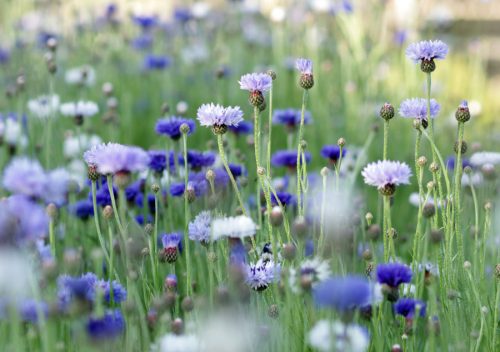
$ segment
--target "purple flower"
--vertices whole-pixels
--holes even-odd
[[[131,42],[132,47],[138,50],[142,50],[151,48],[153,44],[153,36],[147,33],[144,33],[133,39]]]
[[[127,297],[127,292],[125,288],[117,281],[113,281],[111,286],[110,281],[100,280],[96,282],[95,287],[102,291],[104,294],[104,299],[106,303],[110,303],[111,295],[111,287],[113,291],[113,299],[115,303],[120,303],[125,301]]]
[[[452,170],[455,168],[456,161],[455,156],[450,156],[446,159],[445,164],[447,169]],[[464,168],[467,166],[474,168],[474,167],[470,161],[470,160],[465,158],[463,159],[462,160],[462,168]]]
[[[212,166],[214,164],[216,156],[213,152],[201,152],[194,150],[187,150],[187,162],[190,167],[194,170],[198,170],[204,167]],[[179,155],[178,160],[180,165],[184,165],[184,159],[183,155]]]
[[[46,203],[53,203],[58,206],[61,206],[66,203],[67,194],[71,179],[69,172],[63,168],[59,168],[51,171],[47,174],[47,183],[43,198]]]
[[[18,311],[22,321],[32,323],[37,323],[39,316],[40,311],[46,318],[48,315],[48,306],[46,302],[29,299],[21,302],[18,306]]]
[[[275,124],[281,124],[293,129],[300,124],[301,116],[301,110],[289,108],[290,109],[278,110],[274,110],[272,122]],[[304,117],[304,124],[308,124],[312,122],[311,112],[305,110]]]
[[[408,165],[402,162],[385,160],[374,162],[369,164],[363,169],[362,174],[365,183],[372,186],[376,186],[380,190],[388,186],[396,186],[402,184],[408,184],[410,183],[409,179],[412,175],[411,171]]]
[[[279,265],[275,265],[274,261],[270,260],[266,261],[259,259],[255,264],[251,263],[246,266],[246,277],[245,281],[251,288],[257,291],[261,291],[266,289],[271,283],[279,279],[280,267]]]
[[[189,126],[189,130],[188,135],[192,134],[195,129],[195,122],[191,119],[180,117],[173,116],[168,118],[159,119],[156,124],[155,129],[158,134],[169,136],[172,140],[177,140],[181,137],[180,126],[185,123]]]
[[[148,152],[150,159],[148,167],[153,171],[159,174],[163,173],[163,172],[167,167],[167,154],[168,152],[169,163],[169,170],[171,171],[175,169],[174,152],[170,151],[167,152],[158,150],[152,150]]]
[[[396,288],[402,283],[409,283],[412,278],[412,273],[411,268],[404,264],[393,262],[395,263],[378,264],[376,271],[377,281],[382,284],[386,284],[392,288]]]
[[[244,166],[231,163],[228,164],[228,165],[232,174],[236,178],[243,175],[246,175],[246,170]]]
[[[233,132],[235,135],[246,134],[251,134],[253,131],[253,124],[250,122],[243,120],[237,125],[239,126],[228,126],[229,131]]]
[[[317,305],[327,307],[333,308],[341,312],[347,311],[365,306],[371,302],[371,291],[369,282],[365,278],[358,276],[347,276],[345,277],[334,277],[317,284],[313,290],[313,296]]]
[[[427,120],[427,99],[421,98],[411,98],[403,101],[400,106],[399,110],[399,114],[403,117],[423,120]],[[435,99],[430,99],[430,117],[435,118],[440,110],[440,106]]]
[[[274,153],[271,158],[271,162],[273,166],[278,167],[284,167],[295,168],[297,165],[297,151],[293,150],[281,150]],[[311,154],[308,152],[304,152],[306,163],[309,163],[311,160]]]
[[[169,57],[165,56],[161,56],[149,54],[144,57],[143,65],[144,69],[149,70],[162,70],[169,67],[171,63],[171,59]]]
[[[96,165],[98,173],[105,175],[120,173],[126,173],[145,170],[149,162],[149,155],[139,147],[122,145],[117,143],[108,143],[106,144],[101,144],[93,147],[88,151],[84,153],[84,158],[88,165]]]
[[[133,16],[132,18],[134,23],[141,27],[143,30],[147,30],[155,26],[158,22],[156,16]]]
[[[340,157],[341,148],[339,146],[335,145],[325,145],[321,150],[321,156],[333,162],[336,162]],[[346,153],[346,149],[342,149],[342,157],[344,157]]]
[[[286,192],[277,192],[275,197],[274,192],[271,196],[271,202],[273,206],[279,205],[278,204],[278,200],[284,206],[290,205],[294,205],[296,204],[296,200],[295,196],[290,193]]]
[[[211,231],[211,223],[212,219],[209,211],[202,211],[196,216],[194,220],[189,223],[188,227],[188,231],[189,239],[203,243],[208,243],[210,239]]]
[[[111,205],[111,199],[110,194],[108,190],[107,181],[104,181],[98,188],[96,194],[96,202],[99,206],[104,207],[107,205]],[[115,200],[118,196],[118,191],[117,189],[114,185],[112,186],[113,190],[113,194],[115,198]],[[90,191],[88,197],[89,201],[92,201],[92,194]]]
[[[416,63],[420,63],[425,60],[426,61],[430,61],[436,59],[444,59],[448,52],[448,46],[443,42],[439,40],[434,41],[430,40],[428,41],[423,41],[411,44],[407,47],[406,52],[406,56],[410,59]]]
[[[27,241],[33,241],[45,237],[48,232],[49,219],[44,209],[36,203],[24,196],[20,195],[14,195],[0,201],[0,244],[20,244]]]
[[[74,299],[85,301],[92,303],[95,298],[95,286],[98,280],[96,275],[90,272],[78,277],[74,277],[67,275],[60,276],[57,280],[58,293],[57,293],[60,309],[64,311],[69,308]]]
[[[3,179],[2,181],[4,188],[12,193],[25,195],[31,197],[41,198],[44,193],[47,185],[47,177],[41,165],[37,160],[33,160],[23,157],[18,158],[14,158],[7,166],[3,174]]]
[[[313,65],[311,60],[303,58],[298,58],[295,63],[295,65],[296,69],[300,71],[301,74],[310,75],[313,73]]]
[[[200,106],[197,112],[197,118],[201,126],[206,126],[210,127],[215,126],[238,126],[239,122],[243,121],[243,113],[238,106],[234,107],[224,107],[219,104],[215,105],[212,103],[208,104],[204,104]]]
[[[101,317],[90,317],[86,325],[86,329],[89,337],[94,340],[101,340],[112,339],[117,337],[122,334],[125,329],[125,321],[122,314],[118,309],[113,311],[108,311]]]
[[[180,233],[176,232],[172,233],[166,234],[163,234],[161,238],[162,242],[164,248],[178,248],[181,246],[181,242],[182,236]]]
[[[264,73],[252,73],[241,76],[239,83],[240,85],[240,89],[244,90],[248,90],[250,92],[262,92],[260,93],[266,92],[270,90],[272,86],[272,78],[268,74]]]
[[[413,319],[415,313],[418,308],[420,317],[424,317],[426,313],[426,305],[423,301],[410,298],[400,298],[394,305],[394,309],[396,313],[403,316],[408,319]]]

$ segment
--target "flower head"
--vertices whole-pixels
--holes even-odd
[[[101,340],[112,339],[117,337],[122,334],[125,329],[125,321],[122,314],[120,310],[116,310],[112,311],[108,311],[101,317],[95,317],[93,316],[89,318],[86,324],[86,328],[88,336],[93,340]]]
[[[313,65],[311,60],[303,58],[298,58],[295,63],[295,65],[296,69],[300,71],[301,75],[302,74],[312,75],[313,71]]]
[[[173,117],[159,119],[156,124],[155,129],[158,134],[163,135],[169,136],[171,139],[176,140],[180,139],[181,135],[180,128],[182,124],[186,124],[189,126],[189,130],[188,135],[192,134],[195,129],[195,122],[191,119],[175,116],[171,116]]]
[[[371,290],[369,282],[364,278],[357,276],[348,276],[344,277],[334,277],[326,280],[318,284],[313,291],[314,301],[320,306],[330,307],[342,312],[362,307],[370,303],[371,299]]]
[[[91,201],[86,199],[82,199],[84,200],[77,201],[76,203],[70,205],[70,213],[83,220],[87,220],[90,217],[94,215],[93,209],[93,205]]]
[[[61,114],[72,117],[78,116],[89,117],[94,115],[99,112],[98,106],[94,102],[88,101],[79,101],[77,102],[70,102],[62,104],[60,108]]]
[[[421,98],[411,98],[403,101],[400,106],[399,113],[402,117],[428,121],[427,120],[427,99]],[[430,99],[430,117],[435,118],[440,110],[440,106],[435,99]]]
[[[249,134],[253,133],[253,125],[251,122],[243,120],[237,125],[239,126],[228,126],[228,130],[236,135]]]
[[[38,118],[42,119],[50,117],[55,114],[58,110],[60,101],[58,95],[54,95],[48,96],[44,95],[28,101],[28,109],[32,114]]]
[[[129,146],[111,142],[106,144],[102,144],[92,147],[91,149],[84,153],[84,159],[89,166],[92,165],[96,166],[98,172],[103,175],[115,174],[122,172],[130,172],[141,171],[147,168],[149,161],[149,157],[147,153],[140,148],[133,146]]]
[[[297,165],[297,150],[281,150],[274,153],[271,158],[271,164],[276,167],[284,167],[295,168]],[[309,163],[311,160],[311,155],[308,151],[304,153],[306,163]]]
[[[443,42],[439,40],[434,41],[430,40],[428,41],[423,41],[415,43],[410,44],[406,50],[406,56],[410,59],[416,63],[420,63],[423,61],[430,61],[436,59],[444,59],[448,52],[448,46]]]
[[[412,272],[411,268],[404,264],[393,262],[395,263],[378,264],[376,271],[377,281],[382,284],[385,284],[392,288],[397,288],[400,284],[405,283],[409,283],[412,278]]]
[[[169,57],[165,56],[148,54],[144,58],[143,64],[143,68],[146,70],[161,70],[165,69],[169,67],[171,63],[171,59]]]
[[[474,166],[482,166],[486,164],[496,165],[500,165],[500,152],[490,152],[485,151],[481,152],[478,152],[473,154],[470,159],[470,163]]]
[[[272,78],[268,74],[264,73],[249,73],[241,76],[239,83],[240,85],[240,89],[244,90],[248,90],[249,92],[253,92],[257,91],[262,93],[269,91],[272,86]]]
[[[321,156],[333,162],[336,162],[340,157],[341,154],[343,158],[344,157],[346,153],[346,149],[342,148],[342,149],[337,145],[325,145],[321,150]]]
[[[355,324],[346,325],[340,322],[332,322],[325,320],[319,320],[308,333],[308,342],[310,346],[322,352],[336,351],[357,352],[363,352],[368,350],[370,343],[370,337],[367,330],[363,327]]]
[[[174,156],[174,152],[172,151],[167,152],[159,150],[148,150],[149,159],[150,157],[148,167],[153,171],[159,174],[163,173],[164,170],[167,169],[167,153],[169,157],[169,170],[173,170],[175,167]]]
[[[188,228],[188,234],[190,239],[196,241],[203,243],[208,243],[210,239],[211,229],[211,221],[212,219],[209,211],[202,211],[196,216],[194,220],[189,223]]]
[[[273,282],[279,279],[280,266],[275,264],[273,260],[267,260],[259,259],[255,264],[251,263],[246,266],[246,277],[245,281],[251,288],[257,291],[261,291],[265,289]]]
[[[174,263],[177,259],[178,254],[182,248],[182,237],[181,233],[173,232],[175,233],[162,234],[161,239],[163,246],[162,256],[161,258],[165,261],[169,263]]]
[[[206,126],[213,127],[216,133],[216,128],[225,128],[229,126],[237,126],[243,119],[243,113],[238,106],[234,107],[224,107],[219,104],[215,105],[212,103],[208,104],[204,104],[199,107],[197,114],[197,118],[201,126]]]
[[[25,157],[16,157],[6,167],[3,174],[2,184],[4,188],[12,193],[25,195],[31,197],[35,197],[39,198],[43,196],[47,183],[47,177],[45,172],[39,162],[36,160],[29,159]]]
[[[281,124],[293,129],[300,124],[301,116],[301,110],[289,108],[290,109],[279,110],[275,110],[273,114],[273,118],[272,122],[275,124]],[[311,113],[309,111],[305,111],[304,116],[304,124],[310,124],[312,121]]]
[[[190,167],[194,170],[198,170],[204,167],[208,167],[213,165],[217,156],[214,153],[209,151],[207,152],[201,152],[194,150],[187,150],[187,162]],[[184,165],[184,159],[183,155],[179,155],[178,160],[180,165]]]
[[[369,185],[377,187],[382,194],[389,195],[393,194],[397,185],[404,184],[410,184],[409,179],[412,174],[408,165],[398,161],[393,161],[385,160],[383,161],[374,162],[369,164],[363,169],[362,174],[364,178],[364,182]]]
[[[256,232],[256,225],[251,218],[243,215],[232,217],[218,218],[213,220],[212,225],[212,237],[215,241],[223,237],[238,238],[242,239],[250,236],[254,236]]]
[[[331,273],[329,263],[325,261],[318,258],[304,260],[297,269],[290,267],[289,284],[292,290],[297,293],[301,291],[301,284],[306,283],[307,287],[315,287],[319,283],[323,282],[329,278]]]
[[[398,314],[403,316],[408,319],[412,319],[418,310],[420,317],[424,317],[426,313],[426,305],[423,301],[410,298],[400,298],[394,305],[394,311]]]

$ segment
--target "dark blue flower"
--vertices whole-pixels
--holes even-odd
[[[48,304],[42,301],[37,301],[29,299],[21,302],[18,306],[18,311],[21,318],[23,322],[38,323],[39,313],[42,313],[46,318],[48,315]]]
[[[235,178],[246,174],[246,170],[244,166],[231,163],[229,163],[229,167],[231,172]]]
[[[176,7],[174,10],[174,19],[180,22],[187,22],[193,18],[193,15],[190,9],[186,7]]]
[[[276,192],[276,197],[273,193],[271,196],[271,202],[273,206],[279,205],[277,200],[278,199],[280,203],[284,206],[290,205],[294,205],[296,204],[296,200],[295,196],[290,193],[286,192]],[[277,199],[276,198],[277,195]]]
[[[333,162],[335,162],[340,158],[340,154],[341,148],[337,145],[325,145],[321,150],[321,156]],[[342,157],[344,157],[346,153],[346,149],[342,149]]]
[[[158,21],[158,20],[156,16],[133,16],[132,18],[133,22],[139,26],[144,30],[147,30],[157,25]]]
[[[139,50],[144,50],[149,49],[151,48],[153,44],[153,40],[154,40],[152,35],[148,33],[144,33],[136,37],[131,40],[131,46],[136,49]]]
[[[78,277],[74,277],[66,275],[60,276],[57,281],[59,306],[62,310],[66,310],[74,299],[82,301],[93,302],[95,298],[95,286],[98,280],[96,275],[92,273],[88,273]]]
[[[214,181],[215,187],[220,189],[226,187],[230,181],[229,176],[225,169],[223,168],[216,168],[218,169],[214,169],[215,174],[215,178]]]
[[[189,134],[193,133],[195,129],[195,124],[194,120],[186,118],[173,116],[169,118],[158,119],[155,129],[158,134],[169,136],[171,139],[177,140],[181,137],[180,126],[184,123],[188,125],[190,129]]]
[[[273,118],[272,122],[275,124],[279,124],[284,125],[290,128],[293,128],[300,124],[301,116],[301,110],[289,108],[290,109],[279,110],[275,110],[273,114]],[[311,114],[309,111],[305,111],[304,116],[304,124],[308,124],[312,122]]]
[[[313,296],[316,304],[320,306],[333,308],[341,312],[350,310],[365,306],[371,301],[371,291],[369,282],[365,278],[358,276],[347,276],[345,277],[334,277],[317,284],[313,290]]]
[[[446,160],[445,165],[446,163],[446,168],[450,170],[454,170],[456,161],[455,158],[455,156],[449,156]],[[465,158],[463,159],[462,160],[462,168],[464,168],[468,166],[472,168],[473,168],[473,166],[469,160],[470,159]]]
[[[395,262],[393,263],[379,264],[376,271],[377,281],[382,284],[385,284],[393,288],[397,287],[402,283],[409,283],[412,278],[412,271],[410,267],[404,264]]]
[[[208,167],[213,165],[215,161],[216,156],[213,152],[207,151],[209,152],[201,152],[194,150],[187,150],[187,162],[190,167],[194,170],[198,170],[204,167]],[[184,159],[183,155],[179,155],[178,160],[180,165],[184,165]]]
[[[90,217],[94,215],[93,206],[92,201],[88,200],[89,199],[84,199],[79,201],[78,201],[70,206],[70,212],[77,217],[83,220],[87,220]]]
[[[311,239],[307,239],[305,243],[304,253],[305,257],[309,257],[314,255],[314,241]]]
[[[405,317],[405,318],[412,319],[418,308],[420,317],[424,317],[426,313],[426,305],[423,301],[410,298],[400,298],[394,305],[394,309],[396,313]]]
[[[0,47],[0,64],[4,64],[8,62],[10,58],[10,53],[9,51],[5,49]]]
[[[113,299],[115,303],[120,303],[126,300],[127,296],[127,292],[125,288],[117,281],[113,281],[111,286],[113,290]],[[103,291],[104,295],[104,298],[107,303],[110,303],[111,292],[110,285],[109,281],[100,280],[96,283],[96,287]]]
[[[108,206],[106,205],[111,205],[111,199],[107,184],[107,182],[103,182],[101,186],[97,189],[96,194],[96,203],[102,207]],[[118,197],[118,189],[113,184],[113,192],[115,199]],[[92,201],[92,195],[90,192],[89,195],[88,199]]]
[[[177,183],[172,183],[170,186],[170,192],[171,196],[176,197],[182,196],[184,193],[185,188],[185,184],[183,182],[179,182]]]
[[[297,151],[293,150],[281,150],[274,153],[271,158],[271,164],[276,167],[283,167],[296,168],[297,164]],[[311,160],[311,154],[308,152],[304,152],[306,163],[309,163]]]
[[[162,70],[169,67],[171,63],[171,59],[166,56],[162,56],[149,54],[144,57],[143,66],[143,68],[147,70]]]
[[[245,134],[251,134],[253,131],[253,125],[250,121],[243,120],[236,126],[232,125],[228,126],[228,130],[236,135]]]
[[[140,179],[136,181],[135,181],[125,188],[125,197],[128,202],[134,202],[136,198],[138,195],[144,193],[145,181],[144,179]]]
[[[95,340],[99,340],[112,339],[117,337],[122,334],[125,329],[125,321],[122,314],[118,309],[113,311],[108,311],[101,317],[90,317],[86,325],[86,329],[88,334],[91,339]]]
[[[148,209],[151,214],[154,214],[155,212],[155,198],[154,194],[150,193],[147,195],[147,199]],[[135,200],[135,204],[140,208],[143,208],[144,206],[144,197],[142,193],[140,193],[136,196]]]
[[[165,151],[156,150],[152,150],[148,152],[150,157],[149,168],[153,171],[160,174],[167,168],[166,159],[167,159]],[[168,151],[169,165],[169,170],[171,171],[175,170],[174,151]]]

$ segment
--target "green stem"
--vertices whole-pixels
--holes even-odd
[[[388,262],[391,250],[394,251],[392,231],[391,215],[390,204],[390,196],[383,196],[384,207],[384,211],[383,215],[384,223],[384,231],[383,236],[389,238],[385,241],[386,245],[384,248],[384,256],[385,262]]]
[[[496,292],[494,309],[493,320],[493,328],[492,333],[493,331],[492,350],[496,350],[496,343],[498,332],[498,313],[499,309],[498,308],[500,304],[500,280],[498,279],[497,278],[496,288]]]
[[[99,216],[96,199],[96,181],[91,181],[92,201],[93,203],[94,221],[98,237],[98,239],[109,266],[110,266],[110,256],[106,249],[104,238],[102,234],[99,222]],[[110,247],[110,251],[112,251],[112,245],[111,241],[109,245]],[[111,270],[110,273],[112,272]]]
[[[118,210],[116,204],[116,202],[113,189],[112,180],[112,175],[107,175],[107,181],[108,189],[111,200],[114,215],[117,225],[122,236],[125,237],[125,232],[121,222]]]
[[[455,217],[454,221],[455,227],[454,227],[457,240],[457,247],[459,259],[459,263],[463,263],[464,259],[463,237],[462,236],[460,222],[460,212],[461,214],[460,203],[461,182],[462,174],[462,155],[461,150],[463,142],[464,130],[464,123],[459,121],[458,128],[458,141],[456,159],[455,165],[454,196],[454,201],[453,205],[455,210]]]
[[[188,231],[190,215],[187,193],[184,196],[184,203],[185,225],[184,231],[185,235],[185,239],[186,251],[185,249],[186,257],[186,295],[189,296],[191,292],[191,282],[190,259],[190,240],[188,235]],[[184,166],[184,174],[185,192],[188,188],[188,181],[187,146],[187,133],[182,133],[183,148]]]
[[[389,121],[391,120],[385,120],[384,123],[384,127],[383,146],[383,160],[387,160],[387,155],[388,141],[389,125]]]
[[[304,122],[305,111],[307,95],[307,91],[305,88],[303,92],[301,112],[301,117],[300,121],[298,138],[297,145],[297,158],[296,162],[297,176],[297,192],[296,190],[297,198],[297,207],[299,215],[303,215],[303,210],[301,204],[302,203],[301,196],[301,191],[302,187],[301,182],[301,151],[302,147],[301,146],[301,142],[303,138]]]

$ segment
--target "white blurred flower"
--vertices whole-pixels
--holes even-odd
[[[57,168],[47,173],[47,186],[44,193],[44,200],[48,203],[53,203],[59,206],[63,205],[65,203],[67,195],[69,183],[70,183],[71,177],[70,173],[64,168]]]
[[[159,345],[159,352],[197,352],[201,351],[201,346],[199,341],[196,335],[190,334],[177,335],[172,333],[168,333],[161,338]]]
[[[206,2],[200,1],[194,3],[191,8],[191,12],[194,17],[198,19],[201,19],[207,17],[211,9],[211,5]]]
[[[50,96],[44,95],[28,101],[28,109],[32,114],[38,118],[42,119],[47,118],[55,114],[58,110],[60,102],[58,95],[54,95]]]
[[[181,51],[181,55],[183,62],[190,64],[205,62],[209,57],[209,52],[206,46],[202,42],[198,42],[191,45],[184,47]]]
[[[66,71],[65,76],[65,80],[67,84],[74,85],[78,85],[91,86],[95,84],[96,76],[95,71],[92,67],[88,65],[83,65],[85,66],[77,67],[73,68]]]
[[[462,186],[470,186],[471,184],[475,186],[482,184],[484,179],[482,173],[478,172],[476,172],[470,175],[466,174],[464,174],[462,176],[462,180],[461,182]]]
[[[90,117],[98,113],[99,111],[97,104],[91,101],[80,101],[76,102],[70,102],[62,104],[60,108],[61,113],[65,116],[75,117],[77,116],[86,117]]]
[[[177,103],[176,108],[177,113],[182,115],[186,113],[189,107],[189,106],[186,101],[181,101]]]
[[[320,258],[314,258],[305,260],[301,263],[299,268],[296,269],[291,267],[290,269],[289,282],[290,287],[295,294],[301,292],[300,281],[303,276],[309,277],[313,286],[316,284],[325,280],[331,275],[330,265],[329,265],[328,261],[321,260]]]
[[[70,176],[70,180],[75,182],[79,185],[80,189],[84,187],[86,179],[87,179],[87,167],[85,163],[82,159],[73,159],[67,166],[67,172],[68,170]]]
[[[0,249],[0,300],[4,299],[13,300],[19,300],[30,296],[31,289],[30,282],[32,279],[34,269],[30,264],[29,258],[27,258],[22,254],[14,250]]]
[[[255,341],[257,334],[256,328],[252,322],[237,315],[228,313],[224,314],[219,313],[211,316],[209,320],[205,321],[200,333],[200,339],[202,340],[204,351],[212,352],[242,352],[251,351],[255,345]]]
[[[327,13],[333,10],[334,6],[331,0],[309,0],[309,5],[313,11]]]
[[[480,102],[476,100],[471,100],[469,101],[468,102],[469,112],[471,116],[471,117],[475,117],[481,114],[482,110],[482,106]]]
[[[212,225],[212,239],[217,240],[223,237],[238,238],[243,239],[243,238],[255,235],[256,231],[256,225],[251,218],[243,215],[239,215],[241,216],[220,218],[213,220]]]
[[[278,23],[282,22],[285,20],[286,16],[286,11],[284,7],[278,6],[276,7],[275,7],[271,10],[270,17],[271,21]]]
[[[471,158],[470,159],[470,163],[475,166],[481,166],[485,164],[489,164],[496,165],[500,164],[500,152],[488,152],[484,151],[486,152],[479,152],[472,154]]]
[[[334,351],[351,352],[362,352],[368,349],[370,340],[368,333],[365,329],[357,325],[345,325],[339,322],[330,322],[326,320],[320,320],[313,326],[308,335],[308,341],[309,345],[318,350],[324,352]]]
[[[65,157],[70,159],[77,158],[81,158],[84,152],[94,146],[102,143],[102,139],[96,135],[88,135],[82,134],[78,136],[71,136],[67,137],[64,141],[63,148],[63,152]]]

